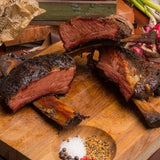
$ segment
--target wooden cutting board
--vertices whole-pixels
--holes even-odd
[[[96,73],[94,73],[87,67],[86,62],[86,58],[75,57],[77,64],[77,71],[76,76],[71,85],[71,88],[69,92],[65,97],[61,97],[60,100],[72,108],[76,111],[81,113],[85,115],[89,115],[91,117],[81,123],[80,126],[89,126],[98,128],[104,131],[110,135],[115,141],[117,149],[116,151],[115,160],[145,160],[160,147],[160,128],[150,129],[145,125],[145,121],[135,105],[131,102],[126,103],[124,99],[118,89],[110,82],[105,82],[99,78]],[[35,160],[57,160],[54,155],[55,145],[59,145],[56,141],[61,138],[58,133],[58,129],[56,128],[56,124],[44,116],[36,109],[31,105],[27,105],[21,109],[16,113],[12,113],[7,110],[1,103],[0,110],[0,139],[29,158]],[[130,10],[130,14],[133,19],[133,10]],[[85,132],[91,132],[86,134],[96,134],[89,130]],[[122,4],[121,0],[117,4]],[[71,135],[73,135],[72,130],[70,130]],[[11,156],[11,159],[17,159]],[[9,154],[9,152],[5,152],[5,154]]]
[[[119,91],[113,84],[109,82],[105,83],[94,73],[86,66],[85,58],[75,57],[77,64],[77,71],[75,79],[74,79],[69,92],[66,96],[61,98],[61,101],[68,105],[75,110],[85,115],[89,115],[91,117],[80,124],[82,126],[90,126],[99,128],[111,135],[114,140],[115,140],[117,149],[116,153],[115,160],[134,160],[137,158],[137,160],[145,159],[153,153],[159,146],[160,132],[160,128],[154,129],[148,129],[145,125],[143,118],[133,103],[126,103]],[[55,142],[60,138],[57,131],[55,123],[49,120],[44,116],[36,109],[30,105],[26,105],[26,106],[14,114],[7,111],[1,105],[0,110],[0,139],[20,152],[31,159],[36,160],[57,160],[54,156]],[[136,157],[141,155],[145,153],[143,157],[138,158]],[[71,138],[73,134],[71,129]],[[95,133],[90,133],[90,135],[95,134]]]

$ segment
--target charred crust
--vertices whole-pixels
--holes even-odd
[[[137,71],[138,76],[139,74],[140,79],[137,83],[134,88],[134,97],[140,99],[148,99],[150,95],[151,96],[154,96],[154,91],[156,91],[159,85],[160,81],[160,71],[156,65],[151,64],[151,63],[144,60],[143,59],[142,57],[133,51],[128,49],[122,48],[121,49],[121,54],[123,54],[132,64],[136,69]]]
[[[25,59],[22,55],[15,53],[11,53],[7,55],[9,56],[7,57],[9,57],[22,61],[26,60]]]
[[[128,26],[125,26],[127,25],[118,21],[115,22],[117,23],[119,27],[118,32],[116,38],[118,39],[122,39],[130,36],[132,31]]]
[[[145,99],[147,100],[150,96],[154,96],[154,92],[158,86],[158,80],[156,76],[152,75],[152,77],[146,77],[146,80],[141,79],[138,83],[137,81],[137,83],[134,90],[134,97],[140,99]]]
[[[143,61],[142,57],[141,56],[137,54],[133,51],[132,50],[121,47],[120,48],[121,55],[122,54],[127,58],[125,59],[130,60],[133,65],[137,68],[137,67],[140,68],[142,68],[140,66],[142,65],[138,63],[137,65],[137,62],[142,61]]]
[[[117,39],[122,39],[128,37],[133,33],[134,27],[127,19],[121,16],[117,15],[111,15],[108,17],[106,17],[106,19],[114,21],[118,26],[119,27],[118,32],[116,36]]]
[[[69,128],[73,128],[72,127],[77,125],[83,120],[87,118],[89,118],[89,116],[85,116],[77,112],[74,112],[75,116],[70,119],[68,120],[70,121],[67,121],[66,125],[63,127],[67,129]]]
[[[154,91],[158,88],[160,81],[160,75],[158,73],[159,71],[157,67],[156,66],[144,61],[144,64],[143,62],[140,69],[138,68],[141,72],[139,73],[140,75],[140,81],[138,82],[137,83],[134,90],[134,97],[138,98],[139,99],[147,99],[151,96],[154,96]]]
[[[10,98],[14,95],[21,89],[25,89],[30,83],[43,77],[50,73],[53,69],[57,68],[62,69],[68,69],[76,64],[75,63],[74,61],[69,55],[65,54],[58,53],[56,54],[49,54],[42,56],[36,57],[32,59],[27,60],[22,63],[12,70],[3,80],[1,84],[2,84],[0,90],[1,95],[3,96],[6,102],[7,103]]]
[[[160,126],[160,114],[157,112],[153,112],[155,113],[149,113],[145,115],[147,116],[143,117],[146,119],[147,125],[151,128],[156,128]]]
[[[129,65],[135,68],[135,72],[134,74],[139,78],[138,82],[134,84],[133,89],[133,93],[132,97],[139,99],[146,99],[146,100],[151,96],[156,96],[160,95],[160,70],[158,67],[158,65],[155,65],[147,61],[146,61],[139,55],[132,50],[121,47],[115,46],[115,49],[117,49],[119,54],[121,54],[128,63],[132,65]],[[92,55],[89,55],[88,58],[88,65],[92,67],[93,68],[95,68],[97,61],[94,61]],[[99,70],[98,70],[99,72],[101,71]],[[102,71],[101,73],[103,73]],[[101,58],[101,55],[100,56]],[[100,58],[99,59],[100,61]]]
[[[160,96],[160,86],[158,86],[154,92],[155,96]]]

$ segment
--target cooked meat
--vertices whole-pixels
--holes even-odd
[[[87,118],[89,118],[89,116],[85,116],[77,112],[76,112],[70,108],[66,105],[62,103],[53,96],[45,96],[33,102],[33,105],[37,108],[44,114],[48,117],[53,120],[59,124],[64,128],[69,128],[79,124],[81,121]]]
[[[126,43],[130,42],[141,43],[151,44],[155,44],[157,40],[156,32],[155,31],[151,31],[153,32],[148,33],[134,34],[130,36],[120,40],[120,42]]]
[[[131,34],[135,33],[134,32],[134,27],[130,21],[122,16],[118,15],[110,15],[110,16],[105,18],[108,20],[110,20],[115,22],[119,27],[118,34],[117,33],[117,38],[120,39],[131,36]]]
[[[43,56],[36,57],[25,61],[12,70],[11,71],[3,80],[1,88],[1,94],[4,98],[6,103],[11,109],[15,111],[16,110],[27,103],[28,103],[44,95],[51,94],[64,94],[68,92],[69,88],[69,86],[75,74],[76,67],[75,64],[74,60],[69,56],[65,54],[50,54]]]
[[[156,96],[160,96],[160,84],[156,90],[155,89],[155,94]]]
[[[67,129],[77,125],[83,120],[90,117],[86,116],[74,111],[73,109],[66,105],[62,103],[54,96],[52,96],[48,95],[40,98],[34,101],[33,102],[32,104],[37,108],[45,115],[49,118],[56,122],[63,128],[67,128]],[[0,70],[4,71],[3,72],[1,76],[0,74],[0,77],[3,77],[3,78],[8,75],[10,71],[21,63],[23,63],[26,57],[26,56],[19,55],[15,54],[6,54],[8,55],[4,55],[0,56],[0,62],[3,64],[0,64]],[[3,81],[2,78],[0,78],[0,87],[1,85],[1,81]],[[32,56],[31,58],[33,58]]]
[[[128,24],[130,22],[126,23],[122,22],[113,17],[109,19],[108,18],[101,18],[97,19],[93,18],[86,18],[78,17],[80,18],[75,18],[70,20],[70,21],[63,23],[59,26],[59,32],[62,40],[67,51],[77,47],[81,46],[87,43],[92,41],[108,39],[111,40],[117,40],[130,36],[132,32],[132,30]]]
[[[21,63],[22,63],[23,59],[24,59],[21,55],[17,54],[4,54],[6,55],[1,55],[0,58],[0,67],[1,73],[0,77],[8,75],[9,72],[15,67]]]
[[[107,77],[116,83],[119,87],[122,93],[126,100],[128,100],[133,96],[139,99],[146,99],[150,96],[154,94],[154,92],[159,85],[160,83],[160,77],[159,70],[157,66],[158,65],[153,65],[147,61],[143,60],[141,56],[130,50],[119,48],[102,48],[100,51],[100,58],[97,64],[96,63],[96,67],[103,71],[106,77]]]

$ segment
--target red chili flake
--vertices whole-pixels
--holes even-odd
[[[80,158],[80,160],[96,160],[94,158],[90,158],[86,156],[82,157],[84,158]]]

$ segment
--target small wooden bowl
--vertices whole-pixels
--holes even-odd
[[[112,137],[109,134],[102,130],[98,128],[89,126],[84,126],[80,125],[75,127],[74,128],[69,130],[65,130],[61,131],[57,137],[56,141],[54,141],[53,148],[53,154],[56,160],[60,159],[59,158],[58,155],[59,157],[60,146],[63,141],[69,138],[76,137],[76,136],[80,136],[81,138],[85,138],[89,137],[94,136],[100,140],[104,142],[105,140],[109,146],[109,148],[108,149],[111,155],[111,156],[110,160],[113,160],[115,156],[116,152],[116,144]]]

